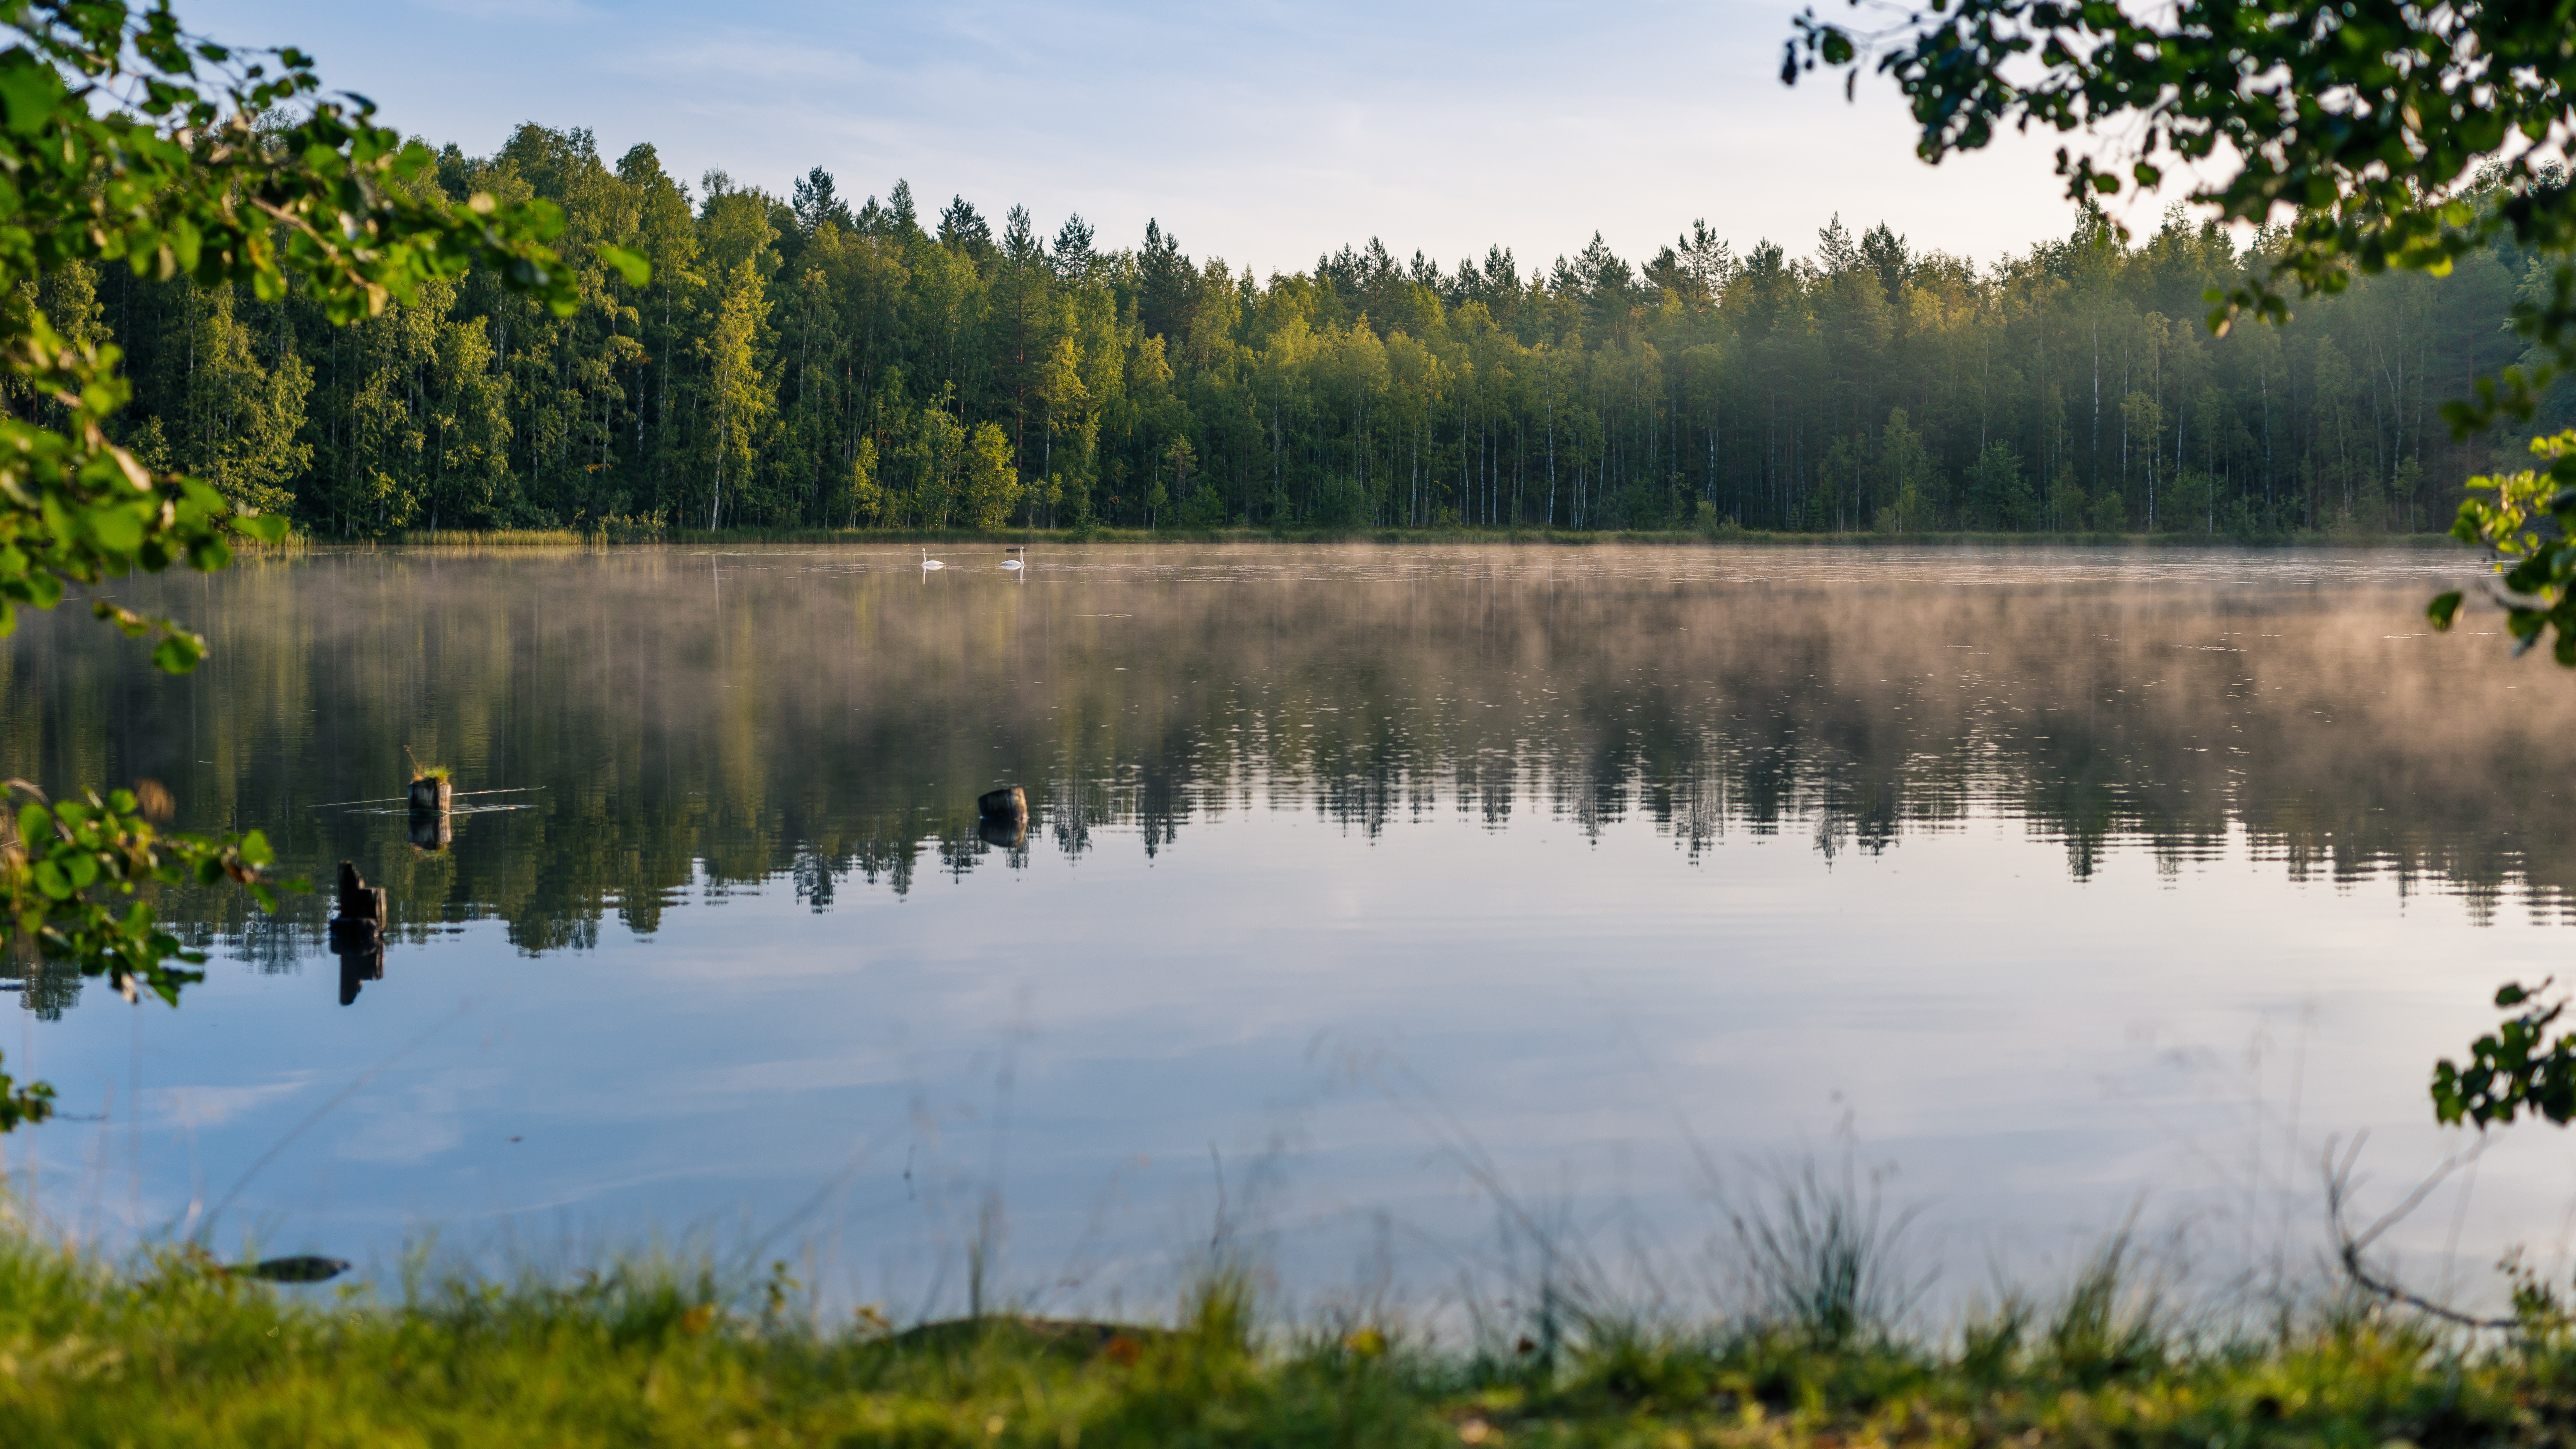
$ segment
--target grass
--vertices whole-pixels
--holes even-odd
[[[2282,1318],[2258,1335],[2193,1332],[2129,1299],[2116,1248],[2047,1309],[2017,1298],[1955,1326],[1937,1345],[1895,1334],[1831,1335],[1767,1314],[1695,1325],[1592,1313],[1571,1326],[1559,1361],[1544,1366],[1525,1334],[1445,1347],[1391,1324],[1263,1325],[1240,1277],[1202,1286],[1161,1329],[991,1318],[894,1331],[873,1315],[818,1327],[784,1277],[731,1295],[708,1272],[645,1265],[563,1283],[463,1281],[411,1286],[390,1304],[353,1289],[269,1287],[197,1254],[165,1251],[120,1269],[12,1230],[0,1234],[0,1444],[51,1445],[883,1445],[1063,1448],[1070,1445],[1577,1446],[2070,1445],[2207,1449],[2266,1443],[2369,1446],[2560,1442],[2576,1418],[2576,1360],[2563,1336],[2483,1343],[2335,1302]]]

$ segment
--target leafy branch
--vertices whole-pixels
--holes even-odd
[[[86,976],[107,976],[113,988],[130,1002],[144,989],[174,1005],[183,986],[202,979],[202,973],[168,963],[201,964],[206,958],[159,928],[139,891],[148,884],[244,885],[263,910],[275,910],[278,891],[308,891],[304,882],[272,880],[262,872],[275,858],[261,831],[212,837],[161,833],[142,814],[134,793],[122,789],[56,804],[32,783],[12,778],[0,788],[17,808],[0,843],[0,902],[15,933],[29,939],[46,958],[76,963]]]
[[[2546,467],[2472,479],[2450,533],[2463,542],[2486,546],[2496,557],[2491,594],[2504,609],[2518,655],[2537,645],[2546,631],[2556,631],[2552,653],[2559,665],[2576,667],[2576,429],[2531,441],[2531,451]],[[2427,619],[2439,631],[2451,628],[2466,595],[2456,589],[2436,596],[2427,606]]]
[[[2553,1042],[2548,1035],[2570,1004],[2565,998],[2545,1003],[2538,998],[2552,983],[2547,979],[2534,988],[2508,982],[2495,995],[2497,1009],[2523,1008],[2494,1031],[2472,1041],[2465,1068],[2445,1057],[2436,1064],[2431,1089],[2437,1120],[2448,1126],[2468,1121],[2482,1130],[2492,1123],[2509,1124],[2522,1111],[2563,1126],[2576,1117],[2576,1033],[2560,1033]]]

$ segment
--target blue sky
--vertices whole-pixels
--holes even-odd
[[[813,164],[827,167],[854,201],[907,177],[928,208],[961,193],[995,218],[1018,201],[1048,230],[1079,210],[1109,245],[1131,245],[1154,216],[1191,252],[1268,272],[1308,267],[1319,252],[1379,235],[1401,256],[1418,247],[1446,263],[1500,241],[1527,263],[1578,249],[1597,227],[1622,254],[1642,258],[1700,216],[1741,247],[1767,235],[1802,255],[1836,212],[1857,229],[1882,218],[1916,242],[1987,260],[2069,227],[2048,144],[2014,139],[1992,153],[1927,169],[1911,155],[1912,128],[1890,85],[1865,78],[1855,105],[1832,83],[1783,89],[1775,75],[1793,6],[1780,0],[1469,6],[1355,0],[1192,6],[1141,0],[892,5],[753,0],[715,6],[658,0],[181,0],[190,27],[233,43],[295,43],[316,54],[328,83],[372,96],[395,126],[487,153],[521,120],[592,128],[608,158],[650,140],[674,174],[693,179],[710,167],[779,191]]]

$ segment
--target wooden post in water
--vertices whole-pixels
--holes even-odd
[[[409,808],[416,813],[445,813],[451,809],[454,792],[452,779],[424,775],[411,780],[409,788]]]

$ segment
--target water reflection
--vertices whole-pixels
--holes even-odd
[[[908,892],[925,866],[953,877],[1042,848],[1079,857],[1103,827],[1134,828],[1149,856],[1229,809],[1301,809],[1364,835],[1447,810],[1500,829],[1533,810],[1591,833],[1636,814],[1694,855],[1729,830],[1803,833],[1828,857],[1997,811],[2058,842],[2079,880],[2123,837],[2174,861],[2205,854],[2236,824],[2293,878],[2378,874],[2562,912],[2576,875],[2576,802],[2511,783],[2547,779],[2564,678],[2500,662],[2493,638],[2439,638],[2411,626],[2418,594],[2461,568],[2451,557],[1768,551],[1062,551],[1009,578],[957,568],[927,582],[901,558],[810,552],[424,555],[320,552],[206,581],[147,581],[145,603],[204,621],[219,651],[194,681],[165,682],[81,618],[35,617],[0,658],[0,760],[41,780],[168,780],[191,826],[262,826],[307,874],[345,855],[392,888],[398,928],[497,917],[529,953],[590,946],[606,918],[648,935],[681,895],[787,877],[818,910],[852,886]],[[452,765],[469,790],[531,790],[508,818],[429,816],[390,836],[376,814],[310,808],[399,785],[405,748]],[[208,903],[193,918],[233,949],[277,965],[320,943],[321,904],[307,899],[275,926]],[[1029,837],[977,823],[977,795],[1016,782],[1035,802]]]

